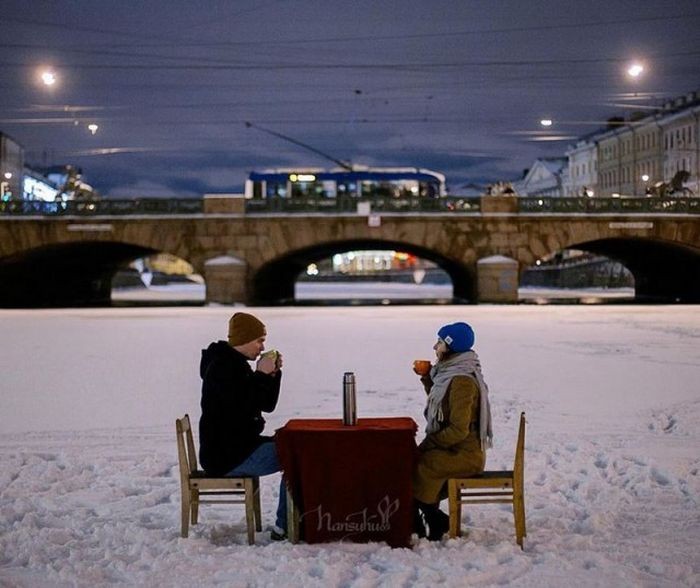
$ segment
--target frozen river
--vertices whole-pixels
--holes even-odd
[[[256,547],[246,545],[243,512],[239,507],[204,507],[189,539],[179,539],[179,487],[173,420],[186,412],[199,419],[199,351],[212,340],[224,337],[232,307],[194,307],[44,310],[1,310],[0,407],[4,425],[0,440],[0,586],[191,585],[254,586],[346,586],[477,585],[682,586],[700,586],[700,306],[498,306],[252,308],[268,324],[268,343],[286,356],[282,396],[277,410],[268,417],[268,433],[295,417],[340,417],[342,372],[357,373],[359,416],[412,416],[422,427],[424,395],[410,368],[413,358],[430,358],[436,331],[442,324],[464,319],[473,325],[494,411],[495,445],[487,457],[489,469],[511,468],[518,413],[525,410],[528,420],[525,484],[528,532],[524,552],[514,542],[512,516],[506,505],[469,509],[465,517],[468,536],[433,544],[422,540],[411,549],[391,549],[384,545],[271,543],[267,533],[258,534]],[[263,480],[263,520],[272,524],[277,488],[275,476]]]
[[[397,301],[434,299],[443,301],[453,299],[453,289],[451,284],[423,284],[388,282],[298,282],[295,286],[295,299],[299,301],[322,300],[326,301],[359,299],[370,300],[390,300]],[[204,303],[205,299],[205,288],[203,284],[193,283],[181,283],[160,286],[152,285],[148,288],[142,287],[113,289],[112,298],[114,302],[145,302],[150,303],[158,300],[169,303],[180,301]],[[584,302],[630,300],[634,298],[634,290],[630,288],[617,288],[613,289],[595,288],[561,289],[534,287],[522,287],[519,291],[519,300],[538,303],[553,299],[564,300],[580,300]]]

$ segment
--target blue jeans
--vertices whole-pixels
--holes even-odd
[[[267,475],[281,471],[274,441],[266,441],[253,451],[253,453],[240,464],[226,474],[226,477],[249,476],[262,476]],[[283,479],[280,483],[279,498],[276,516],[276,526],[286,531],[287,523],[287,508],[286,489]]]

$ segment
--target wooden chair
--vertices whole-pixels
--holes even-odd
[[[512,471],[485,471],[481,474],[466,478],[452,479],[448,480],[449,528],[449,537],[454,538],[461,535],[461,504],[512,503],[514,515],[516,540],[523,550],[523,539],[526,535],[526,528],[524,502],[524,489],[523,485],[524,469],[525,412],[520,415],[518,435],[515,454],[514,466]]]
[[[188,538],[189,523],[197,525],[199,505],[204,503],[217,504],[245,504],[248,544],[254,544],[254,530],[261,531],[261,507],[258,477],[220,478],[209,478],[204,471],[197,469],[197,459],[189,417],[187,413],[182,419],[176,419],[176,427],[181,489],[181,537]],[[200,497],[214,495],[233,496],[239,498],[226,500],[204,500]]]

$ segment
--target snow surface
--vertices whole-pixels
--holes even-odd
[[[5,431],[0,436],[0,586],[361,586],[495,585],[542,586],[700,586],[700,343],[700,308],[689,306],[479,306],[253,308],[269,327],[268,344],[285,355],[282,398],[267,423],[269,433],[293,417],[341,417],[341,374],[354,370],[358,381],[358,416],[411,416],[422,426],[423,392],[410,367],[414,359],[431,357],[436,330],[444,323],[463,319],[473,324],[494,410],[495,445],[488,455],[489,469],[511,468],[519,411],[527,412],[525,491],[528,535],[522,552],[515,543],[512,515],[508,504],[465,508],[465,538],[432,543],[422,540],[411,549],[392,549],[383,544],[295,545],[271,542],[267,531],[256,535],[256,546],[247,546],[242,507],[202,505],[199,522],[186,540],[179,537],[180,494],[173,420],[187,412],[198,422],[200,348],[225,335],[231,307],[34,310],[1,310],[0,407]],[[273,523],[278,475],[262,481],[264,525]]]

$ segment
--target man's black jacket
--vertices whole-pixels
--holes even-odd
[[[270,438],[261,435],[266,423],[260,412],[272,412],[276,406],[280,392],[281,371],[273,376],[252,370],[246,358],[224,341],[217,341],[201,352],[200,374],[203,379],[201,405],[202,414],[199,427],[200,445],[200,460],[202,467],[209,476],[223,476],[245,460],[259,445]]]

